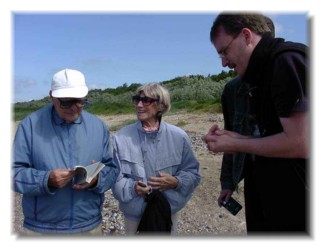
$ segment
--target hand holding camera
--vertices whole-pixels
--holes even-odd
[[[226,208],[229,212],[235,216],[242,208],[242,205],[237,202],[236,200],[231,197],[227,200],[229,201],[222,201],[222,206]]]

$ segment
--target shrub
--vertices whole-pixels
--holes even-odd
[[[161,84],[165,86],[169,89],[172,103],[172,112],[184,110],[188,112],[200,111],[201,112],[221,112],[220,97],[226,82],[235,76],[234,72],[226,72],[222,71],[219,75],[209,75],[206,77],[202,75],[194,75],[178,77],[168,81],[161,82]],[[115,89],[109,89],[101,90],[97,89],[89,91],[88,96],[88,100],[91,104],[91,106],[85,109],[94,114],[104,115],[121,114],[125,114],[134,112],[134,106],[131,101],[131,98],[137,88],[142,84],[135,83],[128,86],[126,83]],[[30,113],[42,107],[51,102],[50,97],[45,97],[44,99],[38,100],[33,100],[29,102],[17,103],[14,104],[14,120],[20,120]]]

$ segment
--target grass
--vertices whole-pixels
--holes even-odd
[[[125,114],[132,113],[134,109],[134,106],[131,104],[112,103],[111,103],[109,104],[95,104],[86,108],[87,111],[94,114],[99,115],[112,115]]]
[[[201,101],[191,100],[189,101],[185,101],[173,102],[172,105],[172,112],[178,112],[176,111],[186,110],[186,112],[191,113],[196,112],[215,113],[220,113],[222,112],[221,103],[213,100],[203,100]]]
[[[184,120],[179,121],[176,125],[176,126],[181,127],[182,127],[188,124],[188,122]]]
[[[125,120],[118,124],[113,126],[110,126],[109,129],[111,131],[117,131],[121,129],[123,127],[127,125],[133,124],[133,123],[137,122],[137,119],[128,119],[130,120]]]
[[[186,111],[188,113],[200,112],[211,113],[221,113],[222,111],[220,102],[213,100],[188,100],[182,101],[172,102],[171,109],[169,113],[174,114],[182,111]],[[134,112],[134,105],[130,103],[111,103],[107,104],[99,103],[95,103],[90,106],[85,108],[85,110],[93,114],[98,115],[112,115],[129,114]],[[26,116],[31,113],[41,108],[42,107],[19,107],[15,106],[13,116],[15,121],[21,120]],[[180,124],[184,124],[182,121]]]
[[[41,108],[40,107],[28,108],[30,107],[26,108],[21,108],[15,107],[14,109],[14,113],[13,115],[14,121],[18,121],[23,119],[24,117],[37,110]]]

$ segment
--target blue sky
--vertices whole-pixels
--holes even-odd
[[[47,95],[50,88],[50,83],[53,73],[67,66],[80,69],[86,74],[88,86],[115,87],[124,83],[138,82],[159,81],[193,73],[213,74],[222,70],[220,62],[216,53],[208,40],[208,32],[217,11],[226,10],[236,11],[261,10],[268,15],[268,11],[275,14],[269,16],[274,18],[276,24],[277,36],[282,36],[290,40],[307,43],[310,36],[312,40],[310,96],[313,105],[320,105],[320,101],[319,65],[320,50],[315,44],[320,44],[320,15],[318,5],[319,0],[280,0],[259,1],[245,0],[239,1],[177,0],[120,0],[114,1],[88,0],[57,0],[53,1],[33,0],[24,1],[18,0],[0,1],[0,10],[1,20],[0,24],[1,38],[0,52],[1,82],[0,97],[2,101],[1,114],[3,123],[1,129],[2,146],[1,153],[4,173],[10,173],[11,154],[11,145],[13,137],[12,112],[11,102],[15,100],[28,100],[41,98]],[[104,22],[97,20],[98,24],[92,24],[80,30],[76,21],[68,22],[62,22],[62,16],[56,13],[95,13],[101,11],[122,16],[132,13],[143,12],[152,13],[165,12],[175,15],[182,13],[194,18],[194,13],[198,13],[202,20],[191,20],[194,25],[189,26],[185,23],[181,23],[175,30],[171,29],[171,22],[167,23],[163,19],[159,24],[165,25],[163,32],[170,30],[171,35],[167,38],[161,36],[162,43],[158,43],[155,36],[148,35],[151,31],[146,29],[147,25],[156,26],[150,19],[139,25],[134,25],[134,20],[113,22]],[[312,146],[311,154],[313,158],[311,164],[320,162],[319,157],[319,151],[314,150],[319,144],[319,127],[314,127],[319,125],[319,107],[311,106],[312,114],[310,126],[312,130],[310,142]],[[17,241],[8,224],[12,224],[12,202],[1,203],[3,223],[1,225],[1,236],[15,245]],[[319,227],[320,213],[314,213],[319,203],[319,194],[316,189],[312,189],[312,201],[311,212],[315,229]],[[3,175],[1,181],[6,201],[12,199],[9,185],[11,181],[11,175]],[[23,13],[26,18],[34,13],[55,16],[55,20],[35,20],[31,23],[22,19]],[[319,180],[316,176],[319,172],[319,165],[312,165],[311,179],[314,183],[313,187],[320,187]],[[197,40],[185,38],[183,31],[201,34]],[[152,53],[139,46],[138,37],[132,39],[138,34]],[[301,245],[301,240],[286,238],[286,243],[293,245]],[[143,33],[133,32],[132,25],[140,30],[145,26]],[[318,241],[320,237],[314,237],[315,230],[311,230],[312,241]],[[106,26],[96,34],[95,27],[100,25]],[[309,17],[296,15],[297,12],[308,13]],[[308,24],[307,20],[311,22],[311,34],[307,34],[308,30]],[[201,243],[213,244],[211,240],[202,240]],[[163,241],[159,240],[152,244],[161,245]],[[167,43],[166,40],[171,40],[176,37],[175,42]],[[185,60],[182,55],[195,58]],[[239,243],[247,246],[247,239]],[[16,16],[21,16],[19,26]],[[162,57],[167,58],[165,65]],[[141,245],[141,241],[137,239],[137,244]],[[129,78],[120,80],[121,76]],[[104,59],[105,63],[98,63]],[[97,65],[92,66],[95,60]],[[225,244],[230,244],[223,239]],[[162,44],[162,48],[156,47]],[[179,49],[173,49],[176,45]],[[310,241],[308,236],[306,240]]]
[[[212,23],[216,16],[217,12],[193,13],[111,13],[87,13],[83,12],[75,13],[17,13],[12,13],[13,67],[13,96],[12,101],[28,101],[34,99],[40,99],[48,95],[52,76],[56,72],[65,68],[77,69],[83,72],[86,78],[87,84],[90,89],[101,88],[114,88],[124,84],[154,82],[159,82],[172,79],[179,76],[195,74],[207,75],[220,73],[223,69],[219,58],[209,40],[209,34]],[[276,26],[276,36],[283,37],[288,40],[300,42],[308,44],[309,35],[308,30],[309,20],[306,12],[284,13],[279,12],[275,14],[265,12],[265,14],[273,19]]]

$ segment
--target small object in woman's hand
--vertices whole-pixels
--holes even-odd
[[[142,187],[146,187],[148,186],[144,183],[140,181],[138,181],[138,185]]]

